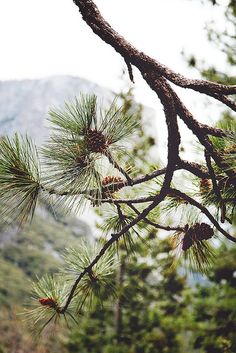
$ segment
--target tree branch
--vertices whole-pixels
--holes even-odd
[[[111,46],[127,61],[131,64],[136,66],[141,72],[153,71],[164,77],[173,83],[184,88],[189,88],[202,93],[216,95],[214,98],[219,99],[223,95],[229,95],[236,94],[236,85],[229,86],[204,80],[186,78],[182,75],[175,72],[169,68],[145,54],[139,51],[114,30],[102,16],[97,7],[92,0],[73,0],[78,7],[81,14],[84,20],[90,27],[93,31],[96,34],[104,41]]]
[[[161,229],[167,231],[184,231],[184,228],[179,227],[175,227],[165,226],[158,224],[157,223],[150,220],[146,217],[142,220],[146,223],[150,225],[151,225],[157,229]],[[140,214],[139,210],[134,206],[132,205],[132,201],[128,202],[130,203],[127,203],[130,208],[138,215]]]
[[[202,213],[206,215],[207,217],[220,233],[221,233],[228,239],[235,243],[236,243],[236,238],[232,236],[221,227],[217,221],[207,209],[207,208],[189,196],[176,189],[172,189],[171,187],[171,192],[178,196],[182,198],[202,211]]]

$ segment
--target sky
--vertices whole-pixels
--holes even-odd
[[[46,77],[54,75],[70,75],[84,77],[116,91],[124,84],[120,79],[122,70],[125,66],[122,58],[110,47],[99,39],[83,21],[77,9],[72,0],[0,0],[0,44],[1,48],[0,65],[0,80],[26,79]],[[207,4],[203,7],[200,0],[95,0],[96,3],[103,15],[114,28],[136,47],[173,69],[184,74],[198,76],[197,72],[189,72],[181,54],[182,49],[188,54],[196,53],[210,63],[221,60],[219,52],[216,59],[214,48],[208,44],[204,28],[205,22],[215,19],[219,25],[221,18],[221,12],[217,7],[213,7]],[[137,100],[154,107],[153,95],[135,70],[135,89]],[[221,0],[222,4],[227,1]]]

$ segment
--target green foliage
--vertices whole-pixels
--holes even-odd
[[[53,275],[45,275],[32,284],[33,303],[32,304],[34,308],[25,310],[24,315],[26,321],[33,332],[40,334],[44,329],[49,330],[48,325],[57,325],[62,317],[67,325],[72,320],[77,323],[73,313],[80,314],[84,307],[91,307],[95,300],[101,305],[104,300],[115,295],[114,284],[114,272],[117,265],[114,252],[111,248],[107,251],[98,263],[89,271],[87,275],[83,277],[73,294],[73,300],[65,312],[64,310],[71,288],[84,269],[88,267],[102,249],[101,245],[94,246],[82,240],[80,246],[75,247],[68,249],[64,256],[64,267],[61,272]]]
[[[46,353],[59,352],[67,352],[64,345],[66,331],[61,324],[55,335],[49,335],[49,337],[40,337],[40,344],[34,341],[28,330],[27,325],[23,325],[23,316],[18,314],[24,311],[23,307],[31,305],[31,299],[29,295],[32,281],[36,276],[40,278],[44,275],[54,273],[62,263],[59,253],[63,252],[68,243],[72,246],[76,245],[80,237],[83,236],[82,229],[83,223],[70,217],[70,218],[57,214],[58,221],[55,220],[53,215],[48,212],[46,206],[41,205],[40,209],[36,210],[32,223],[17,233],[14,228],[10,230],[8,235],[1,232],[0,265],[0,346],[4,353],[10,353],[14,349],[26,352]],[[47,333],[53,329],[51,326]],[[84,232],[88,232],[85,227]],[[69,318],[70,323],[73,318]],[[37,300],[34,301],[38,304]]]
[[[119,213],[116,206],[102,207],[102,211],[100,215],[102,215],[102,224],[97,226],[101,229],[105,236],[109,236],[110,233],[116,233],[122,230],[126,226],[133,220],[135,219],[135,215],[127,206],[123,205],[118,207]],[[140,225],[136,225],[126,232],[122,236],[116,243],[117,251],[119,254],[119,250],[125,249],[127,256],[131,252],[135,250],[136,242],[137,242],[137,238],[141,238],[142,231]]]
[[[32,285],[32,294],[33,304],[34,308],[29,310],[25,311],[24,315],[27,322],[33,332],[37,333],[41,333],[44,328],[52,322],[55,324],[59,321],[60,316],[62,315],[59,310],[64,304],[66,300],[68,292],[68,288],[65,282],[64,283],[58,278],[53,277],[49,275],[46,275]],[[67,320],[66,316],[70,316],[70,312],[67,312],[63,317]]]
[[[82,95],[79,100],[66,104],[64,110],[52,110],[49,112],[53,129],[53,133],[48,143],[42,150],[46,176],[45,181],[46,185],[56,189],[58,194],[62,194],[69,191],[70,195],[77,194],[82,191],[95,198],[101,197],[101,167],[104,162],[100,159],[106,156],[111,160],[111,155],[118,152],[121,153],[123,149],[120,141],[128,138],[133,131],[137,128],[137,122],[134,115],[125,114],[123,108],[118,108],[114,101],[107,110],[98,109],[96,96],[84,96]],[[92,189],[95,189],[95,193],[91,194]]]
[[[236,296],[234,273],[232,266],[235,270],[235,249],[226,248],[224,245],[218,251],[218,256],[219,260],[216,265],[212,268],[210,276],[211,283],[206,287],[198,286],[194,291],[193,298],[191,302],[193,310],[193,329],[193,343],[195,348],[207,353],[217,353],[226,352],[231,353],[236,350],[236,337],[235,333],[236,325]]]
[[[114,249],[110,248],[96,265],[91,270],[88,275],[83,278],[77,288],[74,300],[74,304],[78,313],[80,312],[84,305],[88,306],[89,308],[97,302],[101,305],[105,299],[115,295],[114,282],[114,273],[118,263],[115,257]],[[100,252],[102,248],[102,244],[94,244],[83,241],[80,245],[66,250],[68,251],[64,255],[65,268],[63,271],[63,278],[73,284],[76,279],[85,268],[87,268]]]
[[[199,59],[194,56],[190,56],[188,59],[188,63],[190,67],[195,67],[201,71],[202,76],[207,79],[213,81],[219,82],[225,84],[236,85],[236,78],[231,69],[233,69],[236,63],[236,48],[235,42],[236,36],[236,15],[236,7],[235,0],[229,0],[224,3],[219,2],[214,0],[209,0],[215,5],[221,7],[222,11],[222,22],[225,28],[218,31],[217,26],[219,24],[213,21],[206,26],[208,38],[211,43],[224,54],[227,65],[227,71],[225,72],[221,70],[214,65],[209,66],[207,62],[203,58],[204,62],[199,65]]]
[[[1,213],[4,222],[8,223],[14,221],[20,224],[25,223],[28,218],[32,218],[35,208],[39,191],[39,172],[38,157],[36,148],[32,142],[28,137],[19,137],[16,133],[13,138],[3,137],[0,140],[0,191]]]
[[[11,305],[15,304],[22,300],[26,302],[28,297],[29,287],[30,289],[29,280],[23,271],[14,264],[1,258],[0,259],[0,306],[2,307],[4,306],[11,307]]]

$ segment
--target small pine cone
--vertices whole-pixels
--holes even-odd
[[[86,144],[89,150],[93,152],[98,152],[103,153],[107,148],[107,142],[106,138],[101,131],[93,130],[88,130],[85,137]]]
[[[206,179],[201,179],[200,184],[200,191],[201,193],[205,193],[209,192],[212,188],[212,184],[211,179],[204,178]]]
[[[121,177],[117,176],[106,176],[102,181],[102,186],[104,187],[110,184],[115,183],[123,183],[124,181]],[[123,187],[121,187],[118,185],[113,185],[113,187],[112,191],[114,191],[114,192],[119,190]]]
[[[210,225],[206,224],[207,223],[203,223],[199,224],[198,222],[198,226],[199,227],[195,228],[196,236],[197,234],[197,239],[202,240],[207,240],[213,237],[214,233],[214,232]]]
[[[57,305],[56,301],[52,298],[40,298],[39,301],[42,306],[47,306],[52,308],[56,308],[57,306]]]
[[[190,231],[187,232],[184,236],[184,237],[182,241],[182,249],[183,251],[187,251],[193,244],[193,240],[191,235],[192,231],[191,233],[191,229],[190,227]]]

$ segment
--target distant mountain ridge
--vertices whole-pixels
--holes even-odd
[[[63,106],[65,101],[72,100],[81,93],[90,94],[96,94],[99,98],[103,98],[105,102],[112,100],[113,95],[111,91],[85,79],[69,76],[54,76],[52,77],[32,80],[12,81],[0,81],[0,135],[8,135],[17,132],[30,135],[37,144],[41,144],[48,135],[47,123],[48,109],[54,106]]]

